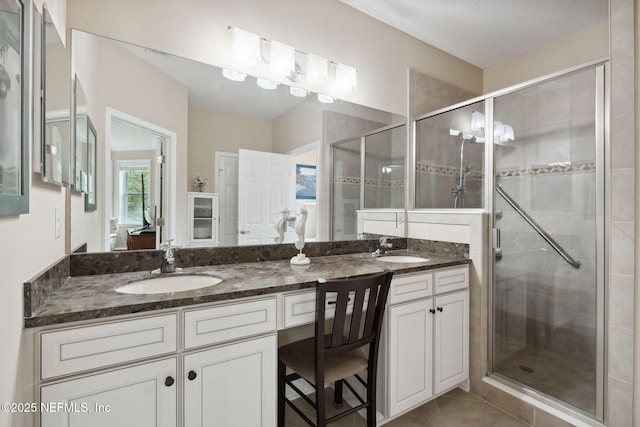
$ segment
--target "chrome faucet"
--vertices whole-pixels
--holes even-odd
[[[379,238],[379,245],[377,249],[372,254],[373,257],[377,257],[386,253],[387,249],[392,248],[390,247],[394,246],[386,241],[390,238],[386,236],[383,236]]]
[[[160,249],[164,251],[163,256],[161,267],[150,272],[156,274],[163,273],[173,273],[177,271],[182,271],[182,268],[176,266],[175,261],[175,251],[177,248],[177,246],[170,245],[173,239],[169,239],[171,240],[166,241],[160,245]]]

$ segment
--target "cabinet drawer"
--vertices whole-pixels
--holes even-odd
[[[436,271],[434,274],[435,286],[435,293],[437,294],[459,290],[467,288],[469,285],[469,269],[466,265],[462,267],[458,267]]]
[[[84,371],[177,351],[176,333],[177,329],[177,313],[165,315],[86,326],[42,333],[40,337],[41,343],[41,376],[43,380],[72,373]]]
[[[420,273],[416,274],[410,274],[397,276],[392,279],[389,295],[389,304],[394,304],[407,301],[431,296],[433,292],[433,275],[430,273]]]
[[[284,327],[286,328],[315,322],[316,316],[316,289],[306,292],[284,295],[283,299],[284,311]],[[333,318],[335,311],[335,296],[332,300],[328,292],[325,310],[325,318]],[[353,292],[347,305],[347,313],[351,312],[353,304]],[[368,298],[368,290],[365,294],[365,303],[363,309],[367,307],[366,299]]]
[[[185,331],[185,349],[211,344],[263,333],[276,330],[276,298],[269,298],[253,301],[222,305],[203,309],[186,311],[184,315]]]

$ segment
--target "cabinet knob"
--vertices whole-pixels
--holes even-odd
[[[431,314],[435,314],[436,311],[433,309],[429,309],[429,310]]]
[[[165,386],[169,387],[173,385],[175,381],[171,376],[167,376],[165,380]]]
[[[436,309],[440,312],[443,312],[443,307],[439,307]]]
[[[189,380],[193,380],[197,377],[197,373],[195,371],[191,370],[188,373],[188,378]]]

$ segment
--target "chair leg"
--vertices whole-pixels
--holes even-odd
[[[278,400],[277,405],[278,417],[277,421],[278,423],[278,427],[284,427],[285,421],[285,390],[286,382],[285,384],[286,366],[284,363],[279,360],[278,363]]]
[[[334,382],[334,401],[337,407],[341,407],[343,403],[343,380],[338,380]]]
[[[320,385],[316,384],[315,386],[316,396],[316,427],[326,427],[326,400],[325,395],[324,384],[320,382]]]

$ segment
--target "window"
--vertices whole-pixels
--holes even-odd
[[[143,209],[142,201],[143,193],[145,210],[149,210],[151,189],[150,180],[150,160],[122,160],[118,162],[119,195],[120,213],[121,223],[128,224],[143,225],[142,211]],[[148,211],[145,218],[149,220]]]

